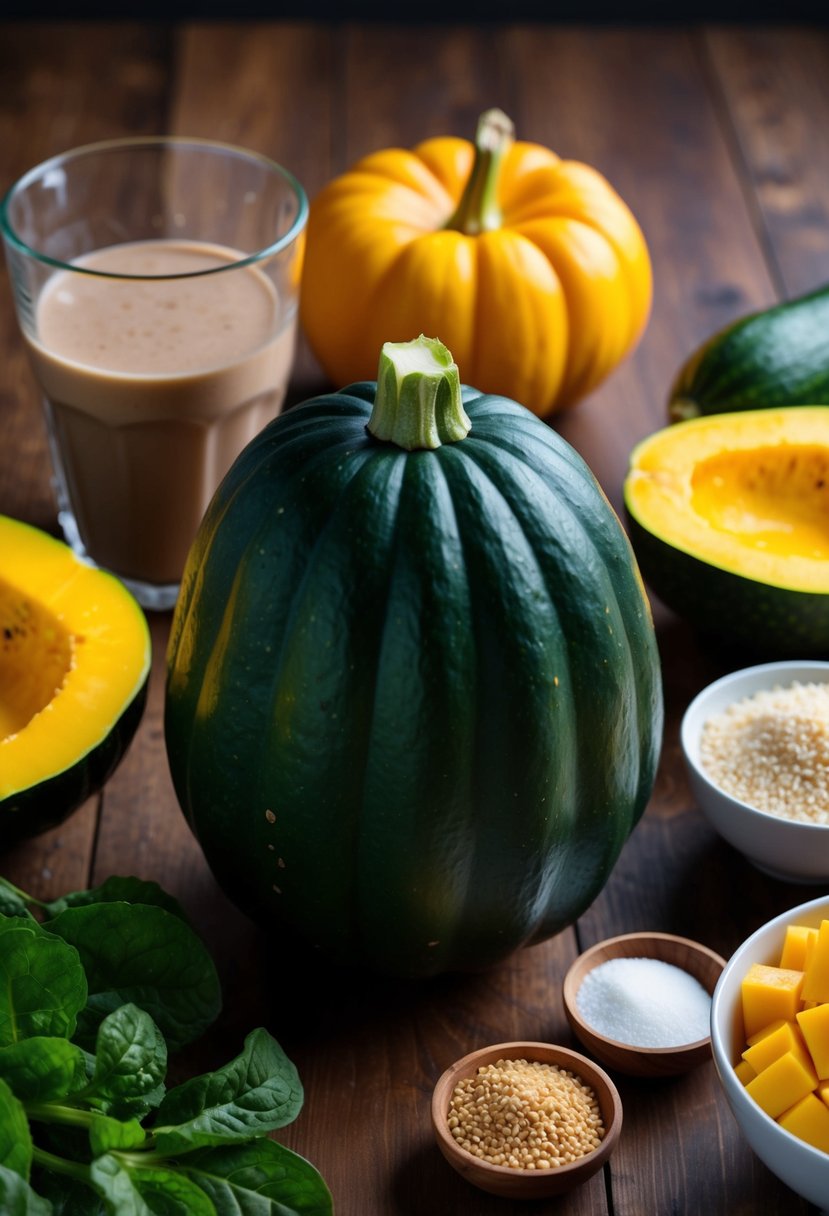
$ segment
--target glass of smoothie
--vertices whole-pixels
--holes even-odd
[[[75,550],[124,579],[145,607],[161,610],[173,606],[188,550],[214,490],[241,449],[282,407],[295,350],[298,294],[307,206],[304,190],[290,173],[262,155],[220,143],[171,137],[109,141],[76,149],[31,169],[10,190],[0,205],[0,222],[18,318],[43,395],[60,525]]]

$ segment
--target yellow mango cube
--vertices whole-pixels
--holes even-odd
[[[805,970],[806,963],[811,949],[817,937],[817,930],[810,927],[798,925],[791,925],[786,927],[786,934],[779,962],[781,968],[788,969]]]
[[[745,1059],[741,1059],[735,1066],[735,1072],[738,1078],[744,1087],[758,1075],[752,1067]]]
[[[787,1052],[772,1063],[747,1084],[746,1090],[764,1111],[776,1120],[781,1114],[814,1090],[818,1083],[818,1079],[812,1067],[806,1064],[792,1052]]]
[[[778,1121],[781,1126],[802,1140],[825,1152],[829,1152],[829,1107],[814,1094],[810,1093],[781,1115]]]
[[[751,965],[742,982],[741,991],[745,1037],[750,1037],[774,1021],[781,1020],[793,1022],[799,1009],[804,979],[804,972],[792,969],[787,969],[755,963]]]
[[[797,1014],[798,1026],[811,1056],[816,1073],[821,1080],[829,1079],[829,1004],[819,1004],[811,1008],[803,1010]]]
[[[787,1052],[791,1051],[808,1066],[812,1063],[804,1039],[801,1034],[797,1023],[785,1021],[780,1024],[778,1028],[761,1037],[743,1052],[743,1058],[758,1074]]]
[[[786,1024],[786,1020],[781,1018],[774,1021],[763,1027],[752,1035],[747,1037],[747,1046],[751,1047],[764,1038]]]
[[[823,919],[804,972],[804,980],[801,994],[803,1001],[829,1002],[829,919]]]
[[[825,1081],[820,1083],[815,1091],[817,1096],[829,1107],[829,1081]]]

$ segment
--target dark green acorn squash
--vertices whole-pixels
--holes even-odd
[[[488,965],[569,925],[597,896],[649,797],[661,740],[662,702],[657,650],[649,609],[625,533],[585,464],[563,440],[522,406],[460,387],[450,355],[419,343],[381,363],[380,391],[369,381],[303,403],[268,426],[241,454],[212,501],[187,563],[169,645],[165,729],[170,766],[178,798],[220,884],[258,923],[302,941],[339,961],[410,976]],[[421,372],[432,361],[439,365],[435,382]]]
[[[66,544],[20,521],[0,515],[0,848],[57,825],[103,785],[120,761],[133,736],[144,710],[151,659],[151,645],[147,622],[138,603],[118,579],[81,561]]]
[[[741,318],[713,335],[689,357],[680,369],[669,394],[669,418],[674,422],[712,414],[788,406],[829,404],[829,288],[825,288]]]

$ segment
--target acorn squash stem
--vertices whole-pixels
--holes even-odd
[[[475,157],[470,175],[457,208],[444,227],[471,235],[500,228],[502,219],[498,198],[498,189],[502,160],[514,140],[514,124],[500,109],[490,109],[480,116],[475,141]]]
[[[376,439],[392,443],[405,450],[436,449],[443,444],[460,441],[468,434],[471,424],[463,406],[458,368],[449,351],[441,341],[421,336],[411,342],[384,343],[380,356],[375,400],[367,428]]]

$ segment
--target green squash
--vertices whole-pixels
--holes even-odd
[[[0,515],[0,848],[57,825],[103,786],[124,755],[141,718],[145,704],[151,660],[151,641],[145,616],[134,598],[117,578],[80,560],[67,545],[20,521]]]
[[[691,355],[680,369],[669,394],[669,418],[673,422],[719,413],[792,406],[829,404],[829,287],[742,318],[716,333]]]
[[[367,381],[303,403],[272,423],[243,451],[213,499],[188,560],[169,645],[165,729],[171,773],[182,808],[216,877],[231,899],[271,931],[275,950],[284,934],[341,962],[412,977],[489,965],[568,926],[597,897],[650,794],[661,740],[662,704],[659,664],[649,607],[625,533],[584,462],[560,437],[517,403],[460,388],[455,365],[441,344],[424,340],[384,348],[379,389]]]

